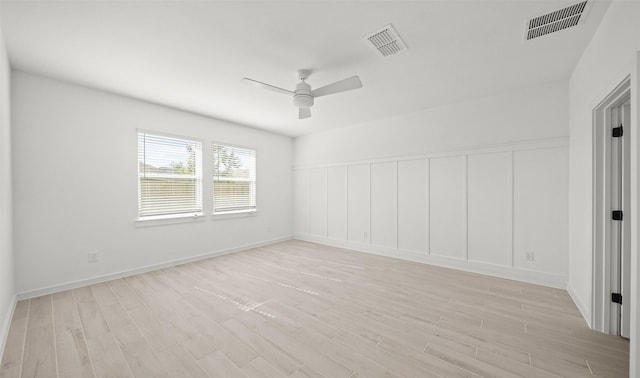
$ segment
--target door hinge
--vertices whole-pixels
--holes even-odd
[[[623,219],[623,211],[619,210],[616,210],[612,211],[612,219],[618,221],[622,221]]]
[[[618,137],[622,137],[623,135],[623,129],[622,124],[621,126],[613,128],[612,129],[612,137],[616,138]]]
[[[611,296],[611,301],[615,303],[622,304],[622,295],[619,293],[612,293]]]

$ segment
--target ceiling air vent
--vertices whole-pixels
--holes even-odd
[[[525,29],[525,40],[530,40],[552,33],[575,26],[584,21],[588,9],[590,5],[590,1],[583,1],[566,7],[528,20]]]
[[[364,37],[373,48],[375,48],[378,53],[385,57],[387,56],[394,55],[402,51],[406,50],[406,46],[391,24],[390,24]]]

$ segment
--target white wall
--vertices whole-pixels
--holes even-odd
[[[352,161],[467,149],[498,144],[562,137],[568,136],[568,82],[563,81],[549,83],[512,92],[472,100],[348,127],[296,138],[294,144],[294,157],[296,166]]]
[[[16,286],[19,293],[38,294],[38,290],[148,266],[214,252],[226,251],[289,237],[292,233],[291,215],[292,211],[292,142],[290,138],[115,95],[20,72],[13,71],[12,96],[13,118],[14,228],[16,259]],[[211,148],[211,140],[257,148],[257,215],[213,221],[210,216],[183,223],[141,227],[137,222],[137,128],[198,138]],[[100,262],[89,264],[86,257],[88,252],[98,252]],[[205,194],[205,209],[211,209],[211,197]],[[205,159],[204,172],[210,171],[212,163]]]
[[[549,84],[371,123],[297,138],[294,142],[295,176],[294,184],[296,237],[386,255],[560,287],[565,287],[568,273],[568,142],[567,137],[568,113],[567,82]],[[534,261],[525,260],[526,252],[534,252]]]
[[[10,103],[10,86],[11,74],[3,36],[0,27],[0,358],[2,354],[15,299],[12,230],[12,209],[11,152]]]
[[[585,317],[590,323],[592,315],[592,235],[592,198],[593,160],[592,135],[592,111],[605,96],[628,75],[635,72],[636,53],[640,48],[640,2],[613,1],[600,26],[576,67],[570,79],[570,229],[570,277],[569,288],[576,302],[580,302]],[[640,336],[636,324],[636,331],[631,337],[632,364],[640,361],[640,350],[636,346]],[[640,377],[640,369],[633,367],[635,372],[633,376]],[[637,129],[633,129],[629,135],[634,135],[638,135]],[[638,101],[638,91],[632,94]],[[636,200],[638,196],[637,190],[632,196]],[[637,256],[637,247],[632,254]],[[637,230],[637,223],[633,227]]]

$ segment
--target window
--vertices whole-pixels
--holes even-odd
[[[202,143],[198,141],[146,133],[147,132],[138,132],[138,192],[139,196],[138,212],[139,218],[161,217],[202,214]]]
[[[256,208],[256,154],[255,150],[243,148],[214,144],[213,149],[213,193],[214,213],[234,212],[245,211],[254,211]]]

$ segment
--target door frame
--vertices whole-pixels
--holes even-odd
[[[611,224],[611,189],[609,184],[612,176],[611,169],[611,111],[626,102],[631,96],[631,77],[627,76],[624,80],[613,89],[593,110],[593,201],[593,248],[592,315],[591,324],[593,329],[606,333],[617,333],[618,319],[612,319],[612,312],[615,313],[610,295],[613,272],[613,263],[617,257],[612,256],[609,248],[612,239]],[[632,129],[628,125],[627,130]]]
[[[630,126],[632,134],[630,145],[631,162],[630,166],[631,202],[631,258],[631,275],[630,338],[630,356],[629,377],[640,377],[640,257],[638,253],[640,249],[639,231],[640,195],[640,150],[640,97],[639,93],[640,85],[640,51],[635,51],[631,69],[631,122]]]

